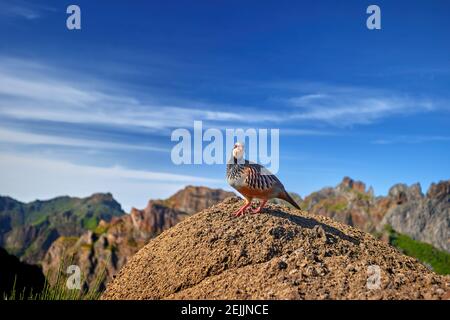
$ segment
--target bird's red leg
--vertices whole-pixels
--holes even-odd
[[[251,200],[246,199],[246,203],[237,211],[233,214],[236,216],[239,216],[245,214],[245,210],[250,206],[251,202]]]
[[[266,204],[267,200],[262,200],[261,204],[260,205],[257,209],[253,210],[252,213],[260,213],[265,204]]]

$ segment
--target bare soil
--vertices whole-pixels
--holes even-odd
[[[450,277],[437,275],[415,259],[404,255],[389,245],[376,239],[371,235],[325,217],[313,215],[280,205],[270,205],[260,214],[247,214],[241,218],[232,215],[244,202],[234,196],[210,208],[193,215],[153,239],[130,259],[108,286],[101,299],[450,299]],[[376,278],[372,272],[380,269],[380,286],[369,280]]]

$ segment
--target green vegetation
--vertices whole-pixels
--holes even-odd
[[[34,226],[37,226],[44,223],[48,220],[48,216],[44,215],[37,217],[36,220],[33,221],[32,220],[30,224]]]
[[[345,210],[347,207],[347,203],[341,202],[330,206],[329,209],[332,211],[339,212]]]
[[[397,232],[393,230],[391,226],[387,226],[386,230],[389,234],[389,240],[390,244],[394,246],[400,250],[405,254],[409,256],[417,258],[420,261],[431,266],[436,273],[445,275],[450,274],[450,254],[444,251],[439,250],[429,244],[414,240],[408,236]]]
[[[355,191],[356,195],[357,195],[357,199],[361,201],[370,201],[371,199],[370,195],[368,195],[368,194],[357,191]]]
[[[0,212],[0,216],[7,216],[11,218],[12,227],[20,226],[25,224],[30,225],[38,225],[50,218],[50,223],[56,223],[60,220],[66,220],[72,217],[79,221],[87,217],[95,217],[98,221],[105,217],[120,216],[125,214],[118,203],[114,200],[110,194],[95,194],[90,197],[84,198],[66,197],[68,196],[58,197],[50,200],[44,201],[39,200],[28,203],[23,203],[7,197],[0,197],[0,202],[2,209]]]
[[[107,232],[108,228],[108,226],[102,225],[104,226],[98,225],[97,225],[94,231],[94,233],[98,236],[99,236]]]
[[[98,223],[97,217],[93,216],[94,217],[87,217],[82,220],[83,228],[96,232],[95,231],[97,227]]]
[[[79,239],[79,237],[71,236],[61,236],[59,239],[59,241],[62,241],[66,246],[68,245],[72,245],[76,243]]]
[[[95,244],[84,243],[82,244],[81,244],[80,248],[86,250],[92,250],[92,249],[94,245]]]
[[[8,197],[0,197],[0,220],[4,223],[3,230],[12,230],[11,235],[15,239],[4,245],[7,250],[20,258],[37,262],[36,258],[42,257],[42,248],[47,248],[55,239],[57,234],[76,235],[80,235],[84,230],[99,231],[97,227],[100,220],[108,221],[115,216],[121,216],[125,214],[120,205],[113,198],[111,194],[95,194],[86,198],[80,198],[64,196],[45,201],[38,200],[28,203],[23,203]],[[28,241],[26,234],[31,232],[35,235],[33,241]],[[33,226],[33,230],[26,227]]]
[[[323,201],[324,203],[323,205],[325,209],[329,212],[339,212],[344,211],[347,207],[348,203],[344,200],[340,200],[336,202],[331,201],[327,199]]]
[[[306,211],[309,208],[311,201],[308,197],[308,199],[306,199],[302,202],[300,204],[301,209]]]
[[[0,297],[0,299],[7,300],[98,300],[100,297],[102,292],[100,288],[106,276],[106,266],[107,262],[103,265],[98,275],[95,280],[94,285],[89,290],[85,290],[81,287],[80,289],[69,289],[67,285],[68,278],[70,275],[65,272],[68,266],[72,264],[63,260],[55,274],[54,282],[47,279],[52,279],[53,275],[51,273],[47,275],[45,284],[43,290],[37,293],[32,292],[27,296],[24,295],[25,290],[22,292],[17,292],[15,288],[15,284],[10,294]],[[84,280],[82,276],[81,280],[81,284],[83,284]],[[105,260],[109,262],[109,259]]]

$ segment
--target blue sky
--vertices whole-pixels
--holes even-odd
[[[0,0],[0,193],[26,201],[62,195],[86,196],[94,192],[111,192],[127,211],[132,206],[143,207],[150,198],[165,197],[188,184],[227,188],[224,178],[224,165],[173,165],[170,159],[171,142],[170,135],[174,128],[193,128],[193,120],[202,120],[206,127],[223,128],[280,128],[280,177],[287,189],[306,195],[325,186],[335,185],[346,175],[373,185],[376,194],[385,194],[392,184],[420,182],[425,192],[430,183],[449,178],[450,157],[450,3],[446,1],[263,1],[197,1],[188,3],[153,1],[75,1],[82,11],[82,31],[69,31],[66,27],[66,7],[73,2],[52,1]],[[381,7],[382,30],[369,31],[366,27],[366,9],[372,3]]]

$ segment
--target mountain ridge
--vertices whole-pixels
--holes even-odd
[[[94,229],[100,220],[110,220],[115,216],[120,216],[125,214],[120,205],[109,193],[96,193],[85,198],[62,196],[47,200],[37,200],[26,203],[21,202],[8,197],[0,197],[0,246],[29,263],[35,264],[40,262],[49,246],[60,236],[75,236],[80,235],[87,229]]]
[[[102,282],[102,288],[125,263],[134,254],[151,239],[193,214],[236,194],[222,190],[196,186],[187,186],[168,198],[150,200],[144,209],[133,208],[129,214],[125,213],[110,193],[96,193],[86,198],[75,198],[63,196],[48,200],[24,204],[9,197],[0,197],[0,245],[5,244],[5,238],[10,245],[15,236],[20,250],[8,250],[27,262],[41,264],[45,273],[57,269],[64,256],[71,256],[81,268],[86,276],[85,288],[89,287],[106,267],[106,281]],[[344,177],[336,187],[326,187],[310,194],[302,200],[300,196],[291,193],[304,210],[317,215],[326,216],[376,235],[390,243],[389,227],[414,239],[434,244],[439,242],[445,248],[449,226],[450,181],[442,181],[431,186],[424,195],[419,184],[408,185],[404,184],[393,185],[386,196],[375,196],[372,187],[367,188],[363,182]],[[33,207],[35,211],[52,203],[51,208],[63,208],[55,214],[59,219],[46,217],[37,223],[21,225],[11,232],[11,220],[25,221],[24,215],[29,207]],[[62,201],[71,201],[75,203],[86,201],[90,204],[95,218],[90,225],[72,213],[66,220],[64,213],[76,209],[55,205]],[[405,224],[405,218],[410,210],[421,208],[413,217],[418,216],[422,228],[415,229],[414,219]],[[55,220],[61,223],[57,229],[52,224]],[[436,237],[428,238],[422,236],[425,232]],[[7,208],[11,209],[8,216],[4,214]],[[423,211],[429,212],[423,217],[419,213]],[[289,205],[279,201],[270,201],[274,203]],[[106,219],[101,219],[106,211]],[[11,216],[18,211],[17,217]],[[430,209],[435,209],[432,215]]]
[[[86,277],[83,285],[86,289],[100,277],[102,272],[106,271],[106,278],[101,283],[101,289],[126,262],[129,258],[151,239],[167,229],[171,228],[194,212],[202,210],[234,194],[220,189],[212,189],[204,187],[187,186],[165,200],[150,200],[145,208],[141,210],[133,207],[130,213],[119,217],[113,217],[110,222],[101,221],[95,230],[85,232],[81,236],[70,239],[61,238],[56,240],[47,251],[42,262],[44,273],[48,274],[52,271],[58,270],[59,263],[66,254],[72,258],[72,263],[78,264]]]
[[[327,187],[313,193],[305,198],[302,204],[302,208],[314,214],[326,216],[368,232],[382,232],[385,226],[390,225],[397,231],[407,234],[416,240],[427,242],[440,249],[450,252],[450,180],[444,180],[431,185],[426,194],[423,194],[420,184],[416,183],[409,186],[401,183],[393,185],[386,196],[375,196],[372,188],[367,189],[363,182],[344,177],[340,184],[334,187]]]

